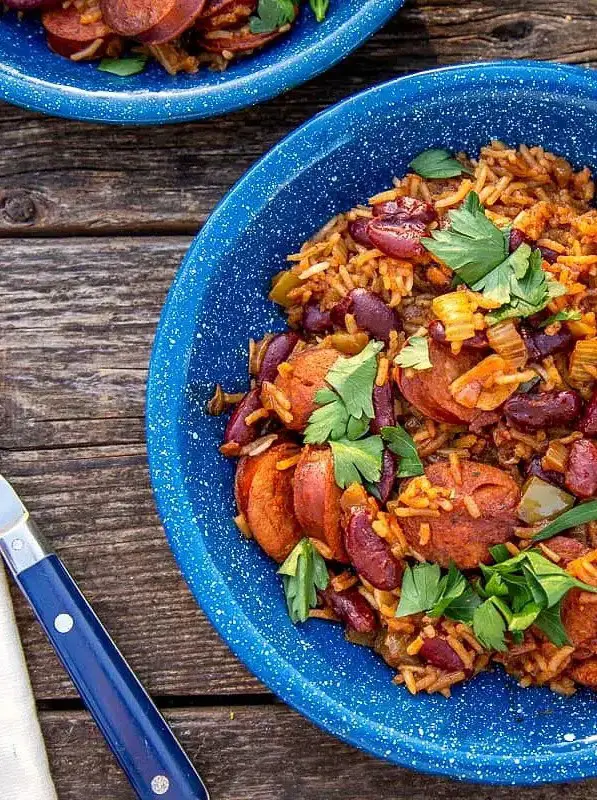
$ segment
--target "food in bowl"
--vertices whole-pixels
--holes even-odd
[[[238,460],[235,482],[238,528],[279,563],[291,619],[300,623],[311,617],[344,623],[349,640],[374,648],[396,672],[395,681],[411,691],[450,695],[451,688],[498,662],[524,686],[545,685],[562,694],[571,695],[579,684],[597,688],[597,343],[595,311],[597,291],[597,212],[591,207],[595,188],[588,168],[576,172],[567,161],[538,147],[511,148],[496,140],[481,149],[478,159],[434,148],[411,161],[411,172],[365,204],[336,216],[288,259],[292,267],[275,276],[269,298],[285,308],[290,330],[249,343],[250,390],[244,395],[229,395],[218,386],[208,409],[216,415],[233,406],[220,452]]]
[[[171,74],[182,72],[196,72],[203,63],[217,69],[224,69],[233,59],[250,54],[264,47],[290,30],[297,18],[300,0],[158,0],[66,0],[4,0],[5,7],[21,12],[40,11],[49,47],[58,54],[75,61],[88,61],[103,58],[100,69],[126,77],[142,71],[148,59],[154,58]],[[329,0],[308,0],[318,21],[323,21],[328,10]],[[129,56],[122,55],[128,48]]]

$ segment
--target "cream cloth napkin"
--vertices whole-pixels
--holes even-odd
[[[4,800],[58,800],[50,774],[44,743],[38,721],[30,682],[16,624],[4,568],[0,563],[0,797]]]

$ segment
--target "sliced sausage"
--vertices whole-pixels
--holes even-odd
[[[266,553],[278,562],[283,562],[302,537],[301,528],[294,514],[292,485],[293,469],[278,470],[276,464],[293,454],[295,450],[288,442],[280,445],[272,447],[264,453],[254,457],[258,462],[256,466],[249,469],[253,472],[248,491],[248,497],[246,505],[247,511],[246,515],[250,530],[258,543]],[[240,495],[243,500],[244,484]]]
[[[588,439],[582,439],[574,442],[570,449],[565,476],[565,484],[568,489],[579,498],[586,499],[597,496],[597,445]]]
[[[146,44],[162,44],[173,40],[189,28],[200,15],[207,0],[176,0],[170,12],[151,28],[137,34],[136,38]]]
[[[46,11],[41,15],[42,23],[47,33],[47,41],[49,46],[54,52],[67,58],[84,50],[98,40],[102,40],[100,46],[93,53],[92,58],[99,58],[103,56],[109,44],[115,37],[108,25],[101,21],[88,24],[81,23],[81,12],[73,5],[66,9],[58,8]]]
[[[378,623],[376,615],[371,606],[359,592],[356,586],[341,592],[336,591],[329,585],[323,594],[326,602],[339,619],[352,629],[360,633],[374,633],[378,628]]]
[[[180,0],[99,0],[104,20],[111,29],[123,36],[136,38],[141,34],[150,30],[167,18],[175,9]]]
[[[246,21],[257,8],[257,0],[208,0],[204,8],[196,23],[196,27],[203,30],[215,30],[228,29]]]
[[[281,34],[278,29],[270,33],[251,33],[247,28],[242,28],[238,30],[228,32],[226,36],[221,35],[217,36],[206,35],[202,38],[200,43],[202,48],[210,52],[219,53],[226,51],[233,53],[251,52],[269,43],[277,38]]]
[[[574,539],[567,536],[555,536],[544,544],[557,555],[560,556],[561,560],[558,565],[564,568],[572,561],[584,555],[589,551],[585,544],[577,539]]]
[[[417,370],[399,368],[396,372],[396,380],[403,395],[420,412],[436,421],[456,424],[470,421],[475,414],[476,409],[469,409],[456,402],[452,396],[449,389],[451,383],[478,363],[481,358],[478,352],[462,350],[456,357],[452,354],[450,349],[436,342],[432,338],[429,342],[429,354],[433,369]]]
[[[290,402],[293,421],[286,426],[293,430],[304,431],[312,412],[318,407],[315,398],[316,393],[326,386],[325,377],[332,366],[341,355],[332,348],[308,348],[290,358],[288,363],[292,365],[292,372],[277,377],[274,384],[284,393]]]
[[[570,675],[572,679],[584,686],[595,689],[597,686],[597,658],[591,658],[575,665],[570,670]]]
[[[518,523],[516,512],[520,497],[520,490],[512,478],[501,469],[484,464],[467,461],[461,463],[462,483],[457,485],[449,463],[444,461],[430,465],[424,471],[432,485],[453,490],[453,511],[440,510],[438,518],[428,517],[409,517],[400,519],[400,524],[411,547],[430,561],[447,568],[452,560],[460,569],[470,569],[491,561],[490,547],[506,542],[512,535]],[[427,545],[420,544],[420,522],[426,522],[430,525],[431,535]],[[479,518],[472,517],[464,502],[464,497],[471,497],[480,511]]]
[[[305,534],[323,541],[332,550],[334,560],[347,562],[348,560],[344,546],[340,518],[340,500],[343,493],[335,482],[333,456],[330,448],[317,448],[306,446],[303,450],[294,474],[294,507],[296,516]]]
[[[250,457],[252,456],[244,456],[239,460],[235,475],[235,485],[234,489],[235,499],[238,511],[247,517],[249,494],[252,481],[259,463],[260,456]]]
[[[375,533],[367,510],[361,507],[353,507],[345,531],[344,544],[350,560],[356,571],[373,586],[378,589],[390,591],[397,588],[400,584],[403,572],[403,564],[392,554],[389,544]]]
[[[566,594],[562,604],[562,622],[571,642],[577,649],[575,656],[588,657],[593,654],[597,654],[597,605],[594,601],[595,595],[578,589],[573,589]]]

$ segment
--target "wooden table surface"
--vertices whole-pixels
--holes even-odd
[[[270,103],[211,121],[159,128],[110,128],[46,118],[4,105],[0,110],[0,468],[15,484],[137,673],[165,713],[206,780],[214,800],[376,800],[450,798],[551,800],[563,790],[557,787],[522,790],[467,786],[416,774],[370,758],[323,733],[275,699],[231,654],[201,614],[178,572],[156,516],[148,478],[144,439],[143,409],[149,352],[162,301],[189,242],[219,198],[253,161],[288,132],[326,106],[368,86],[409,71],[484,58],[542,58],[597,67],[597,1],[584,0],[412,0],[394,20],[339,67]],[[15,606],[60,800],[128,800],[134,796],[25,605],[15,591]],[[597,800],[597,781],[566,787],[568,800]]]

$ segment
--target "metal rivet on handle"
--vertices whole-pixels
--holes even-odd
[[[60,633],[65,634],[71,631],[74,625],[73,617],[66,613],[62,613],[57,616],[54,621],[54,626],[56,630]]]
[[[164,775],[156,775],[151,782],[151,788],[154,794],[158,795],[162,795],[166,794],[170,786],[168,778]]]

